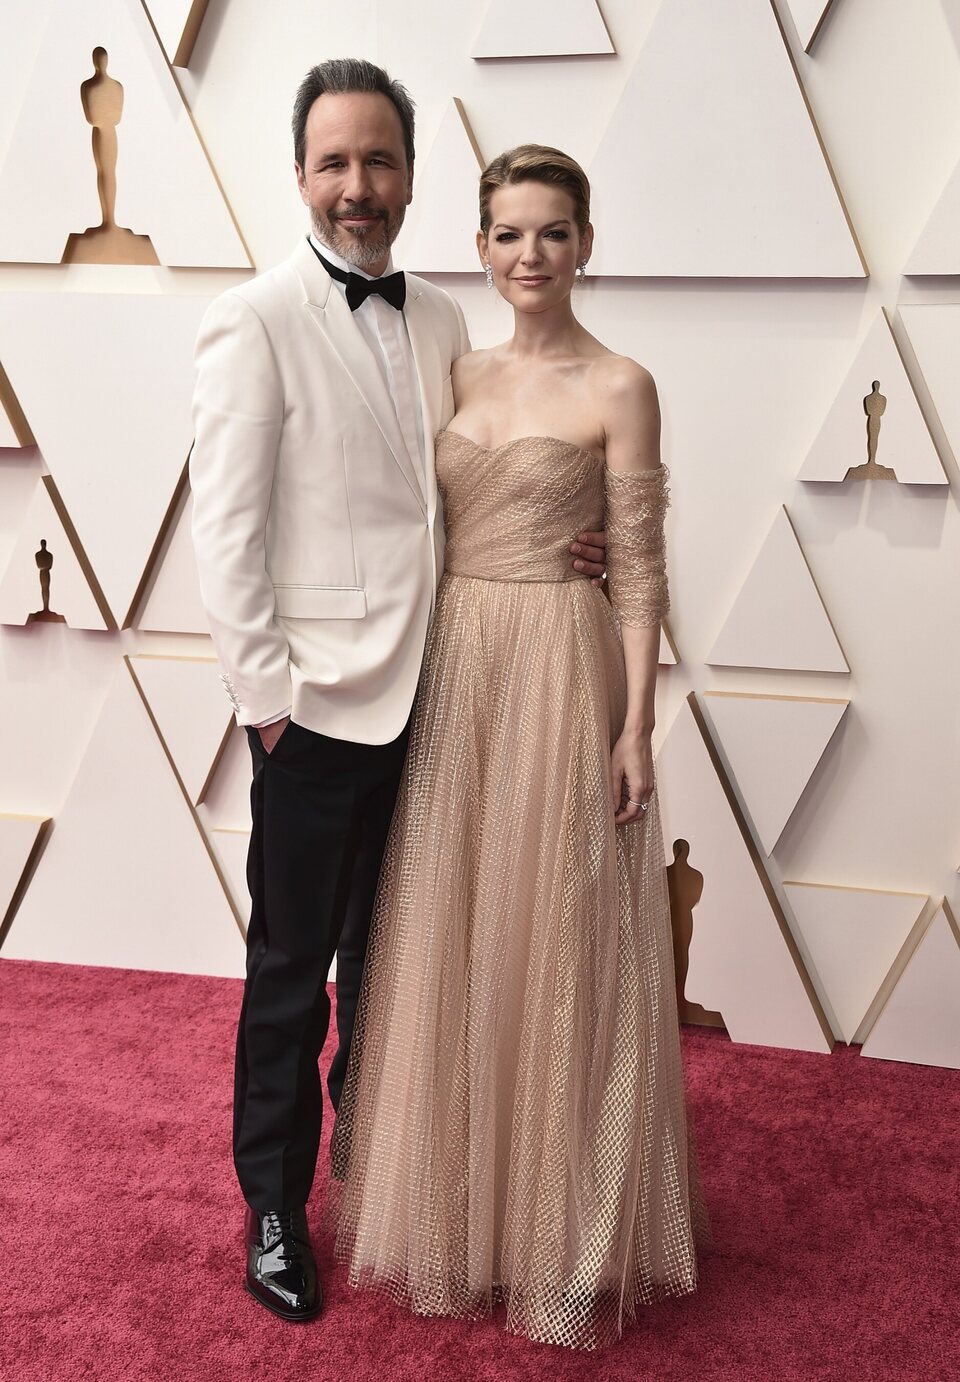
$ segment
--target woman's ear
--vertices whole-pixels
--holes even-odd
[[[489,262],[488,253],[487,238],[483,231],[478,231],[476,238],[478,252],[482,266],[486,268]]]

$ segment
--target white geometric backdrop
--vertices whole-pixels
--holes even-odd
[[[335,54],[366,54],[406,82],[418,104],[417,197],[397,248],[397,264],[431,274],[460,299],[477,346],[508,334],[509,311],[481,285],[473,242],[477,161],[529,139],[567,148],[593,175],[597,248],[577,311],[602,341],[647,363],[659,381],[674,502],[669,525],[674,661],[664,642],[657,729],[668,861],[681,838],[702,881],[688,963],[687,997],[723,1015],[732,1040],[828,1051],[833,1040],[865,1042],[864,1056],[960,1065],[960,737],[956,709],[960,670],[960,404],[960,59],[940,0],[723,0],[559,0],[542,41],[500,0],[324,7],[302,0],[271,8],[250,0],[95,0],[6,0],[0,19],[0,715],[7,731],[0,791],[0,934],[4,956],[240,975],[249,769],[243,735],[231,727],[199,606],[182,475],[189,445],[190,341],[208,298],[286,256],[305,225],[292,174],[288,112],[307,65]],[[91,140],[79,93],[100,44],[122,89],[116,221],[152,243],[158,265],[60,264],[67,238],[100,222]],[[900,483],[843,478],[867,460],[866,398],[876,378],[885,401],[875,457]],[[41,619],[43,552],[51,553],[49,608],[64,620]],[[49,178],[51,140],[63,166]]]

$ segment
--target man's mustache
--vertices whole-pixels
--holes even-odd
[[[347,209],[331,213],[331,219],[336,220],[359,216],[368,216],[372,215],[385,221],[389,218],[386,210],[380,210],[361,204],[348,204]]]

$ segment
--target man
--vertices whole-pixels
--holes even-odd
[[[231,702],[249,737],[254,767],[248,880],[252,897],[245,989],[237,1042],[233,1157],[246,1204],[247,1289],[283,1318],[301,1320],[316,1314],[322,1302],[304,1214],[321,1138],[322,1093],[317,1064],[331,1012],[325,981],[336,953],[338,1048],[327,1082],[334,1109],[343,1087],[376,884],[406,747],[407,728],[443,554],[443,534],[433,462],[433,436],[454,414],[450,365],[469,345],[461,310],[441,289],[393,269],[389,253],[412,195],[414,109],[406,91],[370,62],[333,59],[311,70],[297,94],[293,121],[297,180],[313,229],[285,264],[223,295],[208,309],[198,340],[193,454],[194,538],[202,592]],[[578,570],[599,576],[597,534],[583,534]]]

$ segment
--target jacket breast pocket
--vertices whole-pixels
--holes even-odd
[[[334,586],[321,586],[298,584],[281,584],[274,586],[277,617],[288,619],[359,619],[366,616],[366,591],[360,587]]]

